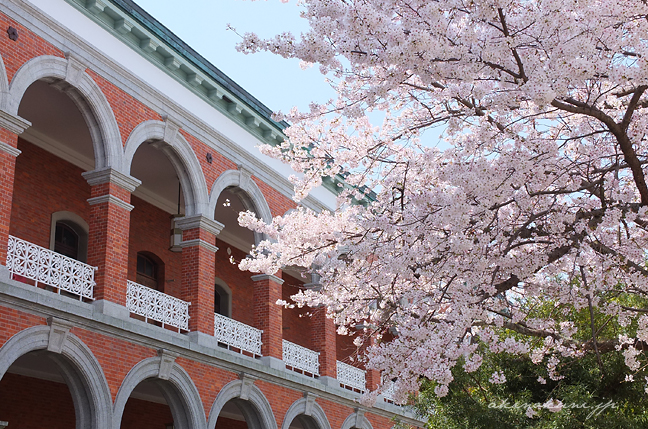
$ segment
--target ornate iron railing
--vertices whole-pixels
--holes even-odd
[[[39,282],[57,288],[59,294],[61,290],[78,295],[80,299],[86,298],[93,299],[94,275],[97,268],[21,239],[9,235],[7,258],[6,262],[8,270],[14,275],[24,277],[35,281],[37,286]]]
[[[215,313],[214,316],[214,336],[219,342],[227,345],[229,349],[233,348],[237,348],[241,353],[248,352],[255,356],[261,356],[261,349],[262,343],[261,336],[263,331],[250,326],[225,316]]]
[[[383,384],[387,387],[383,390],[382,394],[384,401],[395,405],[401,406],[402,404],[398,403],[394,398],[395,394],[395,384],[391,381],[387,381],[383,380]]]
[[[290,367],[294,370],[298,370],[315,376],[319,376],[319,353],[283,339],[283,360],[286,366]]]
[[[360,391],[362,394],[365,390],[366,381],[365,376],[365,371],[361,369],[345,363],[337,361],[337,379],[342,387],[346,387]]]
[[[169,325],[178,328],[178,331],[183,330],[188,331],[189,311],[189,303],[174,297],[134,282],[128,280],[127,285],[127,300],[126,305],[130,312],[144,317],[146,321],[153,320],[162,323],[162,326]]]

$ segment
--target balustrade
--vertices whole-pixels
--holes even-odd
[[[291,368],[313,376],[319,376],[319,353],[283,339],[283,360],[286,366]]]
[[[144,317],[145,321],[152,320],[162,323],[162,326],[167,325],[172,326],[180,330],[188,331],[189,313],[189,303],[174,297],[134,282],[128,280],[127,285],[127,298],[126,305],[130,312]]]
[[[337,378],[341,387],[344,387],[359,391],[362,394],[365,390],[366,383],[365,376],[365,371],[361,369],[345,363],[337,361]]]
[[[8,269],[14,276],[21,276],[35,281],[36,287],[39,282],[56,288],[59,294],[62,290],[79,296],[80,301],[84,298],[93,299],[93,289],[95,285],[94,274],[97,268],[21,239],[9,235],[6,264]]]
[[[261,337],[263,331],[222,315],[214,313],[214,335],[218,342],[227,345],[229,349],[234,348],[238,349],[241,353],[246,352],[250,353],[254,356],[261,356],[261,348],[262,344]]]

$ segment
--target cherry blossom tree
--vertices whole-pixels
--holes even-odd
[[[245,52],[269,51],[319,66],[336,87],[338,98],[282,117],[291,123],[285,143],[261,150],[286,162],[301,175],[293,179],[297,201],[322,182],[322,177],[342,177],[337,211],[317,213],[301,208],[265,224],[250,213],[241,214],[239,222],[269,236],[241,265],[243,269],[272,273],[284,266],[299,266],[320,276],[321,288],[302,291],[293,298],[300,305],[325,305],[341,329],[362,324],[372,345],[368,350],[369,365],[395,381],[399,397],[418,390],[422,379],[433,381],[437,395],[444,396],[453,378],[451,369],[460,364],[467,373],[478,369],[489,352],[522,355],[543,366],[552,380],[560,379],[560,360],[587,355],[623,354],[630,378],[642,383],[648,343],[648,187],[644,171],[648,160],[648,3],[639,0],[301,0],[311,29],[298,37],[287,32],[268,40],[246,33],[239,48]],[[441,126],[447,150],[433,147],[430,129]],[[367,117],[381,111],[382,124],[375,127]],[[491,383],[506,382],[502,374],[493,374]]]

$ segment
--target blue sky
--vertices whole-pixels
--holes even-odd
[[[283,58],[266,52],[248,55],[236,51],[235,47],[241,37],[226,27],[230,24],[240,34],[252,32],[268,38],[285,31],[290,31],[297,36],[308,29],[308,21],[299,17],[298,0],[289,0],[286,4],[279,0],[185,0],[181,3],[176,0],[133,0],[139,5],[227,75],[272,110],[287,112],[294,106],[307,111],[310,101],[323,102],[335,97],[335,92],[325,81],[317,66],[302,71],[299,65],[299,60]],[[442,130],[437,128],[425,131],[423,141],[424,145],[446,148],[448,144],[438,141]],[[380,124],[383,116],[376,111],[369,115],[374,124]]]
[[[279,0],[244,1],[240,0],[186,0],[182,2],[175,0],[135,0],[135,2],[249,92],[272,110],[289,111],[294,105],[305,111],[311,101],[323,102],[333,97],[334,93],[316,67],[304,71],[299,66],[299,60],[288,60],[269,53],[245,55],[236,51],[235,46],[240,39],[238,35],[226,28],[230,23],[239,33],[254,32],[263,37],[270,37],[286,30],[298,34],[308,28],[307,21],[299,17],[300,8],[295,0],[283,3]]]

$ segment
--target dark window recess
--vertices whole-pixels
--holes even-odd
[[[57,222],[56,225],[55,235],[54,250],[56,252],[75,259],[78,259],[79,255],[79,235],[70,227],[62,222]]]
[[[143,285],[154,289],[159,290],[158,279],[158,268],[156,263],[146,256],[138,253],[137,258],[137,277],[136,281]]]
[[[222,310],[221,307],[221,295],[218,290],[215,290],[214,301],[214,312],[218,314],[224,315]]]

